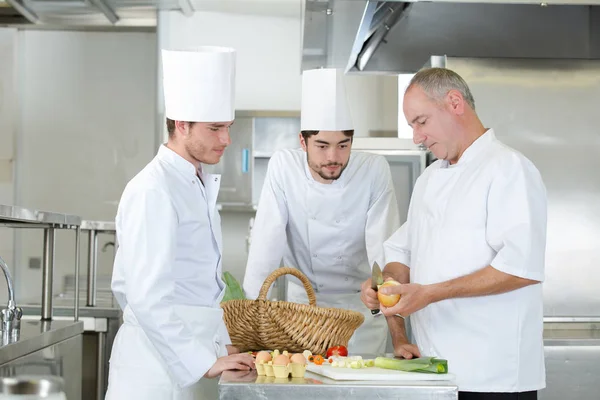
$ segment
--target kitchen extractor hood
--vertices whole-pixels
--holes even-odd
[[[414,73],[424,65],[433,54],[457,57],[493,58],[578,59],[600,59],[600,0],[550,0],[545,2],[525,0],[484,0],[459,2],[446,0],[412,1],[307,0],[304,16],[303,68],[328,67],[344,68],[347,72],[362,73]]]

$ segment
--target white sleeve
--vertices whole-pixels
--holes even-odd
[[[505,162],[491,184],[488,195],[487,210],[486,240],[497,253],[490,265],[505,273],[524,278],[539,281],[544,281],[547,214],[547,201],[546,190],[539,172],[531,162],[522,156],[514,154],[509,162]]]
[[[192,332],[177,315],[174,311],[172,301],[175,284],[172,271],[175,258],[178,221],[178,216],[168,195],[160,190],[143,190],[124,196],[119,212],[118,223],[120,245],[119,250],[124,272],[126,300],[141,327],[163,360],[172,377],[183,387],[188,386],[200,380],[216,361],[217,356],[212,338],[199,337]]]
[[[371,267],[375,261],[383,268],[385,265],[384,249],[383,244],[400,226],[400,219],[397,201],[390,169],[389,165],[384,157],[380,157],[373,169],[375,176],[370,205],[367,215],[365,238],[369,267]]]
[[[409,235],[409,221],[407,221],[386,241],[384,243],[385,263],[398,262],[410,267],[410,259],[411,257]]]
[[[252,229],[251,242],[244,279],[243,287],[246,297],[250,299],[256,299],[265,280],[273,271],[279,267],[285,250],[287,241],[286,230],[288,219],[288,211],[284,193],[281,184],[281,170],[286,167],[279,161],[280,155],[276,153],[269,162],[265,179],[261,194],[255,219]]]

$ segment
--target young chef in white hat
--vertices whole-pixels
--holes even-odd
[[[384,266],[382,243],[400,226],[398,208],[389,166],[384,157],[367,153],[351,152],[353,126],[348,107],[342,72],[334,69],[317,69],[303,72],[300,144],[302,149],[288,149],[276,152],[270,160],[252,232],[252,239],[244,281],[244,288],[248,297],[256,298],[266,277],[280,265],[282,259],[285,266],[297,268],[309,278],[315,290],[319,306],[352,309],[363,313],[366,321],[358,329],[348,345],[350,353],[379,354],[385,350],[387,331],[385,318],[375,318],[360,300],[360,284],[371,275],[371,267],[375,261]],[[287,301],[307,303],[306,293],[299,281],[290,279]]]
[[[111,287],[124,313],[124,321],[115,339],[110,362],[108,400],[139,399],[195,399],[199,383],[230,369],[251,369],[253,359],[247,354],[237,354],[230,341],[218,303],[224,295],[224,283],[221,278],[222,239],[220,217],[215,206],[221,177],[202,172],[201,164],[217,164],[230,141],[229,130],[234,118],[235,51],[229,48],[203,47],[193,51],[162,51],[164,96],[169,138],[167,144],[161,145],[155,158],[129,182],[122,195],[116,218],[118,246]]]

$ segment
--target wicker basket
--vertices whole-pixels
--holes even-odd
[[[224,311],[224,318],[233,345],[243,351],[273,350],[277,348],[281,351],[298,352],[309,350],[314,354],[325,354],[328,348],[337,345],[347,346],[349,341],[355,330],[364,322],[364,316],[359,312],[335,308],[317,307],[314,290],[305,275],[296,269],[286,267],[277,269],[267,277],[256,300],[231,300],[220,304]],[[269,288],[276,279],[284,274],[290,274],[300,279],[308,295],[309,305],[295,303],[283,301],[270,301],[266,299]]]

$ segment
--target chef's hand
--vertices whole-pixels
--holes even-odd
[[[406,359],[411,359],[414,357],[421,357],[420,351],[416,345],[408,343],[404,343],[399,345],[395,346],[394,351],[394,355],[397,357],[402,357]]]
[[[240,354],[235,354],[222,357],[218,358],[216,362],[209,370],[205,375],[206,378],[214,378],[220,375],[223,371],[230,370],[237,370],[248,371],[255,368],[254,360],[251,354],[245,353]]]
[[[238,348],[232,345],[226,345],[227,351],[228,351],[228,355],[237,354],[241,353],[240,352]]]
[[[368,308],[372,310],[380,309],[379,299],[378,301],[377,293],[371,287],[371,278],[370,278],[364,282],[361,287],[361,300],[366,306]]]
[[[391,316],[397,314],[401,315],[403,317],[407,317],[413,313],[420,310],[428,305],[432,302],[428,285],[412,284],[400,284],[402,285],[390,286],[379,289],[382,294],[400,294],[401,298],[397,304],[388,308],[382,305],[380,308],[382,313],[386,316]]]

